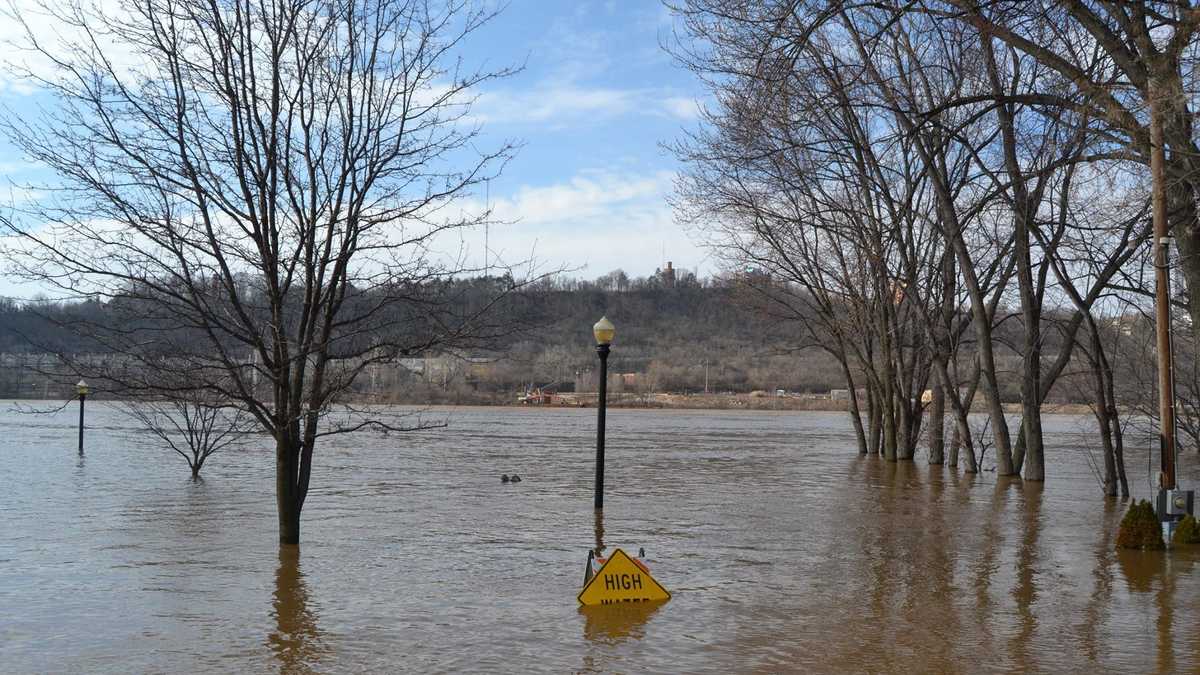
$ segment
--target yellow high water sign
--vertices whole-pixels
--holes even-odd
[[[579,602],[584,605],[602,605],[624,603],[662,601],[670,599],[670,593],[655,580],[646,570],[620,549],[616,549],[578,595]]]

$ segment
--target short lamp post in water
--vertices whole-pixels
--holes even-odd
[[[82,379],[76,384],[79,401],[79,423],[78,446],[78,452],[81,457],[84,453],[83,449],[84,427],[84,408],[86,398],[90,390],[88,384]]]
[[[596,454],[594,508],[600,511],[603,507],[604,475],[604,453],[607,370],[607,360],[615,333],[615,327],[606,317],[602,317],[593,327],[593,333],[597,344],[596,349],[600,360],[598,402],[598,420]]]

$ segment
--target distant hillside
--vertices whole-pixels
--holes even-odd
[[[528,386],[554,385],[570,391],[578,381],[593,387],[597,359],[590,327],[604,314],[616,325],[617,333],[610,359],[610,373],[629,374],[625,381],[632,392],[703,392],[707,381],[709,392],[785,391],[816,394],[845,387],[838,364],[820,349],[799,343],[796,324],[782,323],[753,308],[753,298],[721,279],[701,283],[686,273],[670,285],[660,276],[631,280],[615,273],[594,281],[564,279],[543,281],[521,289],[500,306],[497,318],[513,326],[504,339],[476,345],[470,353],[413,355],[429,359],[429,367],[399,364],[357,384],[358,391],[400,401],[508,402]],[[104,347],[77,336],[70,326],[79,321],[102,321],[105,305],[95,302],[72,304],[0,302],[0,397],[70,396],[70,377],[46,378],[35,363],[39,354],[59,350],[69,353],[104,353]],[[509,282],[496,278],[460,280],[453,296],[466,306],[478,302],[482,295]],[[1016,378],[1003,384],[1008,401],[1019,398]],[[1003,349],[999,357],[1015,366],[1001,371],[1015,371],[1018,357]],[[1001,325],[1008,331],[1020,330],[1015,319]],[[1074,397],[1064,391],[1055,398],[1063,402]],[[1056,348],[1050,335],[1047,341],[1048,354]]]

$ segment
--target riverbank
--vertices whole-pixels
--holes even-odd
[[[808,411],[827,412],[844,412],[848,410],[849,401],[802,395],[776,395],[763,392],[748,393],[692,394],[660,393],[643,394],[625,393],[609,393],[608,408],[635,409]],[[546,397],[540,402],[522,402],[511,395],[480,392],[421,392],[422,396],[394,395],[381,399],[377,397],[351,397],[342,399],[343,403],[419,406],[525,407],[534,408],[595,408],[597,400],[597,393],[559,394]],[[1085,404],[1043,404],[1043,414],[1091,415],[1091,407]],[[1007,413],[1021,413],[1020,403],[1005,403],[1004,408]],[[987,412],[982,400],[976,400],[972,413]],[[57,401],[61,400],[40,398],[20,399],[15,398],[11,401]],[[101,395],[88,398],[97,401],[110,400]]]
[[[667,393],[609,393],[607,406],[611,408],[644,409],[819,411],[832,412],[844,412],[848,410],[849,401],[804,395],[777,395],[764,392],[746,393],[699,393],[689,394]],[[463,405],[480,406],[562,408],[596,407],[597,396],[595,392],[570,393],[549,395],[538,401],[522,403],[510,397],[476,392],[463,393],[451,392],[444,396],[433,396],[419,400],[402,396],[390,398],[388,402],[407,405]],[[1091,414],[1091,408],[1085,404],[1046,404],[1041,408],[1045,414]],[[1020,413],[1020,403],[1007,403],[1004,407],[1008,413]],[[972,412],[987,412],[982,400],[977,400]]]

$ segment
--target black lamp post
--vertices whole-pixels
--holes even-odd
[[[594,508],[600,511],[603,507],[604,469],[604,448],[607,376],[607,360],[610,350],[610,345],[615,335],[615,327],[606,317],[602,317],[593,327],[593,333],[597,343],[596,349],[600,360],[598,402],[598,421],[596,455]]]
[[[81,379],[77,384],[77,391],[79,398],[79,422],[78,451],[79,455],[83,456],[84,418],[84,409],[86,397],[89,392],[89,387],[85,381]]]

